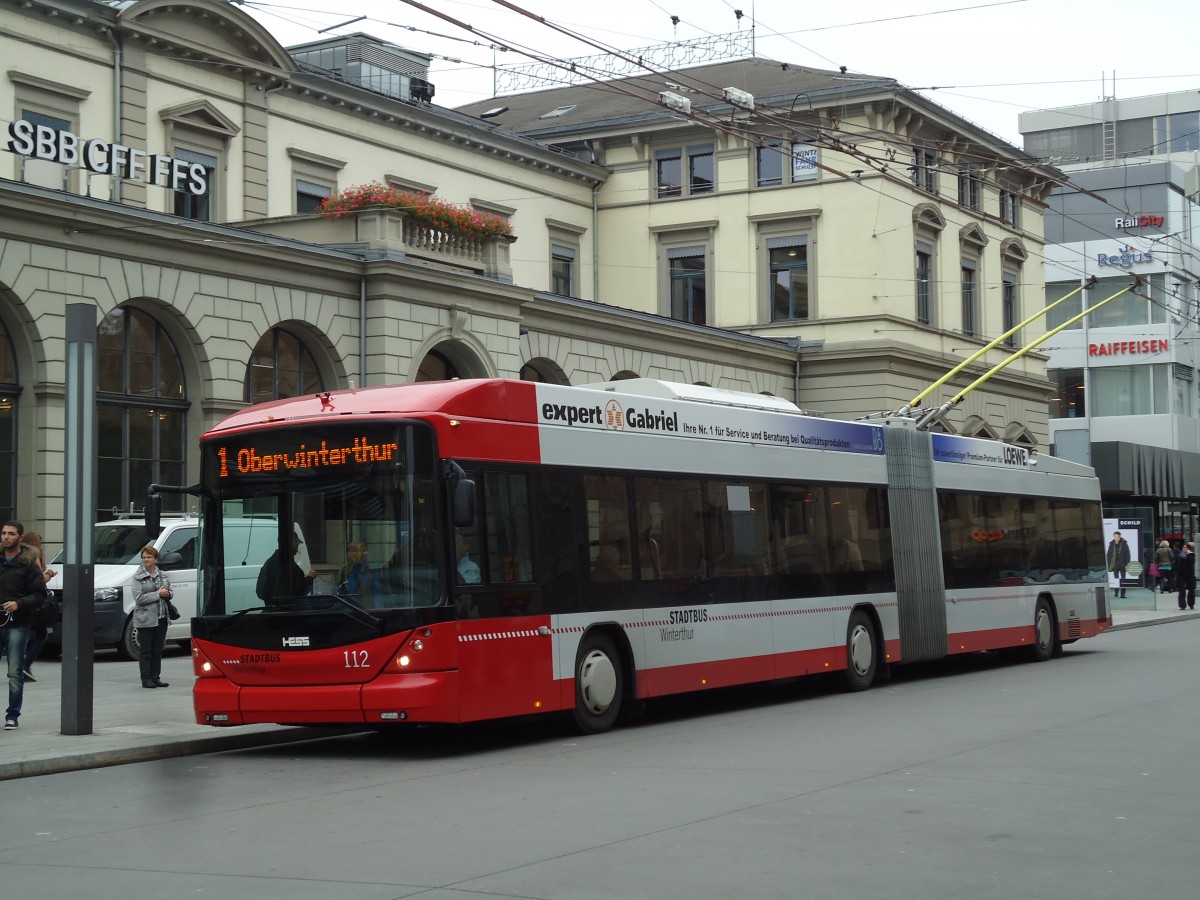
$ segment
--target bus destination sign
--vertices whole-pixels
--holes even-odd
[[[301,440],[297,446],[286,448],[277,446],[268,451],[252,445],[231,447],[226,445],[217,446],[215,452],[219,462],[218,477],[223,478],[233,475],[250,475],[286,472],[290,470],[331,469],[391,462],[398,458],[399,446],[396,442],[373,442],[364,435],[347,444],[321,440],[318,447]]]

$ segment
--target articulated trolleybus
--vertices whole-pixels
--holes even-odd
[[[909,421],[879,424],[826,420],[769,397],[641,379],[575,388],[509,380],[458,380],[322,394],[255,406],[229,417],[202,437],[202,481],[188,488],[153,488],[147,511],[159,508],[158,491],[186,491],[200,496],[203,525],[197,618],[192,625],[196,721],[221,727],[252,723],[455,723],[569,710],[583,732],[603,732],[639,701],[663,695],[840,671],[851,689],[866,690],[889,665],[975,651],[1020,648],[1039,661],[1108,627],[1098,483],[1090,469],[1002,443],[919,431]]]

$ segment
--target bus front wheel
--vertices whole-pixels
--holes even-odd
[[[878,663],[878,653],[876,636],[871,619],[864,610],[858,609],[851,614],[847,630],[847,662],[846,675],[848,688],[852,691],[862,691],[870,688],[875,679]]]
[[[623,699],[624,677],[620,654],[611,638],[603,633],[593,633],[585,637],[578,651],[576,667],[574,720],[581,732],[588,734],[597,734],[612,729],[620,714]]]

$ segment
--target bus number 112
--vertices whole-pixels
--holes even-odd
[[[345,668],[364,668],[368,666],[368,651],[364,650],[352,650],[343,652]]]

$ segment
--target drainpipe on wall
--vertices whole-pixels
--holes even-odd
[[[365,274],[360,277],[360,300],[359,323],[359,387],[366,387],[366,327],[367,317],[366,313],[367,291],[367,280]]]
[[[592,302],[599,302],[599,255],[598,232],[598,193],[601,183],[597,181],[593,186],[592,195],[592,237],[593,263],[593,291]]]
[[[113,78],[114,108],[113,143],[121,143],[122,104],[122,67],[123,51],[119,41],[111,28],[106,28],[105,33],[114,47]],[[114,202],[121,202],[121,178],[115,174],[110,174],[110,199]]]
[[[787,343],[796,351],[796,358],[794,364],[793,386],[794,394],[793,401],[797,407],[801,406],[799,401],[800,387],[801,357],[805,351],[821,351],[824,347],[825,339],[811,340],[805,340],[798,337],[786,338]]]

